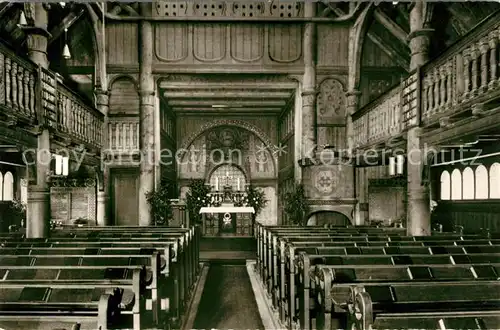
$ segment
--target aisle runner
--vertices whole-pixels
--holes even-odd
[[[264,329],[259,313],[250,281],[245,265],[223,265],[211,264],[206,280],[202,296],[194,323],[193,329]]]

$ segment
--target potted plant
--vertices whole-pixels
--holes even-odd
[[[189,213],[189,216],[193,223],[199,223],[203,220],[199,212],[202,207],[207,206],[208,202],[208,196],[210,192],[210,187],[206,185],[204,180],[198,179],[190,181],[192,182],[189,185],[189,190],[186,196],[186,207]]]
[[[254,218],[255,220],[256,216],[260,214],[263,208],[267,205],[268,201],[265,197],[265,193],[262,189],[256,188],[251,185],[248,187],[246,199],[245,201],[247,205],[254,208]]]
[[[146,195],[147,200],[150,206],[153,219],[155,226],[168,226],[169,221],[172,217],[172,213],[173,209],[171,204],[170,195],[170,186],[163,180],[156,190],[148,192]]]
[[[306,217],[309,212],[310,208],[306,198],[304,186],[301,184],[296,184],[290,192],[285,193],[284,200],[284,210],[287,215],[288,219],[294,224],[300,226],[304,226],[308,223]]]
[[[9,231],[16,231],[20,229],[20,228],[24,228],[26,223],[26,204],[22,202],[22,201],[18,199],[13,199],[11,205],[10,205],[12,220],[11,224],[9,227]]]

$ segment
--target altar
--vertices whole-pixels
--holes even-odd
[[[243,206],[239,207],[235,206],[220,206],[216,207],[203,207],[199,210],[202,215],[202,231],[204,236],[251,236],[253,232],[253,217],[254,211],[253,207],[247,207]]]
[[[225,182],[219,190],[219,178],[215,176],[215,185],[210,187],[211,193],[207,195],[208,199],[207,206],[201,207],[199,212],[202,217],[202,232],[203,236],[252,236],[253,232],[254,208],[250,205],[247,192],[248,184],[245,184],[245,189],[241,189],[241,183],[239,177],[236,181],[236,185],[234,186],[231,178],[227,172],[225,176],[220,179]]]

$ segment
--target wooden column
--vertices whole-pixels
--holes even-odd
[[[100,226],[110,225],[109,218],[109,169],[106,164],[106,162],[102,162],[100,170],[102,174],[101,178],[102,182],[99,183],[97,191],[96,202],[96,215],[97,225]],[[96,106],[99,111],[104,114],[103,131],[103,144],[102,149],[103,153],[101,157],[106,157],[106,151],[109,147],[108,127],[109,97],[107,91],[100,89],[95,89],[96,102]]]
[[[429,188],[422,180],[425,158],[419,135],[420,127],[413,127],[408,130],[407,135],[407,194],[408,198],[407,217],[407,234],[415,236],[423,236],[431,234],[430,214],[430,205]],[[432,30],[426,27],[431,10],[431,4],[416,1],[410,13],[410,27],[409,42],[411,53],[410,70],[414,70],[423,65],[428,61],[428,55],[430,40],[430,34]]]
[[[50,230],[50,189],[47,176],[50,169],[50,132],[43,122],[39,122],[39,126],[36,161],[36,186],[29,185],[28,196],[26,234],[28,238],[35,238],[48,237]],[[28,20],[33,22],[32,26],[26,27],[28,54],[31,60],[40,67],[47,69],[50,65],[47,56],[47,49],[49,33],[47,32],[48,22],[48,4],[36,3],[25,3],[25,10]]]
[[[154,174],[155,166],[154,164],[155,160],[154,154],[155,146],[154,122],[155,98],[155,91],[154,93],[155,81],[152,71],[153,55],[153,34],[151,22],[143,20],[140,24],[140,124],[140,146],[142,157],[140,164],[139,193],[139,225],[144,226],[148,226],[152,224],[152,218],[149,205],[146,198],[147,193],[154,190],[155,184],[155,178]],[[151,3],[143,3],[141,6],[144,15],[151,11]]]
[[[301,114],[296,114],[302,117],[301,164],[306,165],[315,157],[315,153],[317,141],[316,124],[316,97],[317,93],[316,86],[316,24],[311,22],[305,24],[303,39],[304,63],[304,72],[302,84],[302,103]],[[316,3],[308,1],[304,3],[304,18],[314,17],[316,13]]]
[[[352,90],[346,93],[346,116],[347,114],[346,123],[346,127],[347,145],[349,154],[353,157],[354,143],[354,132],[353,125],[352,116],[358,109],[361,92],[357,90]],[[358,196],[354,196],[357,200],[357,201],[354,213],[354,225],[364,225],[367,214],[366,213],[361,206],[362,204],[366,203],[364,194]],[[354,181],[353,183],[355,195],[357,190],[356,188],[359,187],[359,191],[364,191],[364,178],[359,178],[356,174],[356,168],[354,165],[352,168]]]

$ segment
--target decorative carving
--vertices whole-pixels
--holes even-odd
[[[345,116],[345,106],[346,102],[342,84],[338,80],[329,78],[324,80],[319,87],[319,92],[317,98],[317,110],[319,115],[324,116]]]
[[[232,75],[225,74],[215,75],[214,74],[208,75],[198,74],[200,75],[178,74],[180,75],[172,75],[168,76],[168,81],[175,82],[182,82],[205,83],[234,83],[240,77]],[[252,83],[260,83],[264,84],[269,83],[295,83],[296,81],[285,75],[275,74],[277,75],[249,75],[240,78],[245,82]]]
[[[370,100],[372,100],[376,98],[385,92],[390,87],[390,83],[391,82],[386,79],[382,80],[379,79],[369,80],[369,96]]]
[[[320,193],[325,194],[331,194],[333,191],[335,183],[335,175],[332,170],[328,169],[324,169],[317,172],[316,172],[314,180],[315,187]]]
[[[255,126],[247,122],[239,120],[229,119],[221,119],[208,122],[198,128],[199,129],[186,138],[184,140],[180,148],[182,150],[186,150],[193,142],[196,138],[204,132],[213,128],[220,126],[234,126],[242,128],[258,136],[260,140],[264,143],[266,149],[272,150],[272,145],[271,141],[267,135]]]
[[[231,155],[233,150],[237,150],[242,152],[248,149],[248,144],[249,136],[248,132],[242,129],[237,128],[233,127],[223,127],[217,127],[208,132],[206,136],[207,142],[207,147],[209,152],[215,149],[222,150],[225,157],[224,161],[230,160],[229,158]]]

